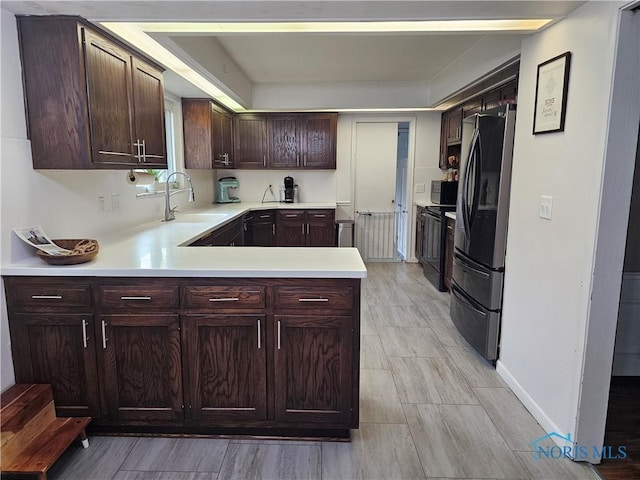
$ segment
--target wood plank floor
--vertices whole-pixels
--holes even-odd
[[[640,377],[612,377],[609,399],[609,403],[605,435],[605,444],[615,446],[626,445],[628,456],[625,460],[614,460],[604,461],[596,467],[601,476],[606,480],[617,480],[640,479]]]
[[[368,278],[363,280],[362,313],[360,429],[352,431],[352,442],[317,442],[190,438],[142,438],[94,437],[88,450],[74,445],[51,470],[50,479],[79,480],[268,480],[305,479],[331,480],[450,479],[558,480],[563,479],[594,480],[598,477],[590,466],[563,459],[534,459],[531,442],[545,433],[488,363],[469,347],[451,322],[448,311],[449,295],[435,290],[416,264],[368,264]]]

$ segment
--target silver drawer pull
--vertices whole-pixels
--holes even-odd
[[[298,217],[298,214],[286,214],[285,216],[288,218],[294,218]]]
[[[277,349],[280,350],[281,348],[281,323],[279,320],[277,323]]]
[[[324,218],[327,216],[323,214],[314,214],[314,217],[317,218]]]
[[[261,322],[259,318],[257,321],[257,341],[258,349],[261,349]]]
[[[116,152],[106,151],[104,151],[101,150],[97,152],[100,154],[106,155],[121,156],[125,156],[130,157],[133,155],[129,153]]]
[[[149,154],[145,154],[145,158],[158,158],[162,159],[165,158],[164,156],[160,155]]]
[[[83,342],[83,346],[86,350],[87,346],[87,324],[86,320],[83,319],[82,322],[82,326]]]
[[[121,300],[141,300],[148,301],[152,300],[152,297],[150,296],[121,296]]]
[[[32,295],[31,298],[34,299],[61,299],[64,297],[61,295]]]
[[[239,298],[237,297],[227,297],[225,298],[209,298],[209,302],[226,302],[239,301]]]
[[[270,215],[260,215],[259,218],[269,218],[272,216]]]
[[[103,349],[106,349],[107,347],[106,342],[107,344],[106,331],[106,324],[104,320],[101,321],[102,339],[102,343]]]
[[[327,302],[330,300],[327,298],[299,298],[299,302]]]

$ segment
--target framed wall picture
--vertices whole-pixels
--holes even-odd
[[[538,65],[537,72],[533,129],[533,134],[538,134],[564,131],[571,53],[566,52]]]

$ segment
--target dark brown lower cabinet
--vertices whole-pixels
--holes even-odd
[[[100,407],[93,318],[92,314],[66,313],[17,313],[12,315],[10,324],[16,380],[22,383],[43,383],[53,385],[57,416],[90,416],[95,417],[100,415]]]
[[[184,332],[183,342],[187,364],[190,366],[188,383],[189,415],[191,419],[220,423],[227,423],[242,420],[267,420],[267,410],[266,377],[267,379],[265,333],[266,324],[264,316],[250,315],[188,315],[183,318]]]
[[[212,278],[4,277],[16,379],[17,383],[50,383],[59,415],[92,416],[94,427],[109,432],[142,433],[213,433],[215,429],[225,429],[224,434],[253,429],[250,434],[291,435],[341,435],[358,426],[360,313],[360,279]]]
[[[154,315],[111,314],[99,316],[99,321],[102,335],[99,358],[103,375],[103,384],[107,407],[107,415],[110,420],[180,420],[183,416],[180,332],[178,315],[152,314]]]
[[[354,354],[352,344],[352,317],[335,316],[275,315],[275,338],[274,371],[275,419],[279,421],[309,423],[349,424],[352,412],[352,358]]]

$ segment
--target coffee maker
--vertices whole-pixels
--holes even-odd
[[[293,203],[295,195],[295,189],[294,180],[291,176],[284,177],[284,203]]]
[[[238,180],[234,177],[225,177],[219,179],[216,191],[216,203],[239,203],[240,201],[239,197],[229,196],[229,189],[233,188],[237,188],[239,184]]]

